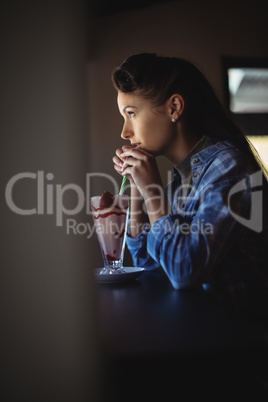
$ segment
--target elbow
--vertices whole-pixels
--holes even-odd
[[[197,284],[192,282],[191,280],[177,280],[171,277],[169,277],[169,279],[174,289],[179,290],[185,290],[190,289],[196,287]]]
[[[178,272],[174,271],[169,272],[165,270],[166,273],[174,289],[179,290],[183,290],[196,288],[202,285],[202,278],[203,276],[201,271],[197,270],[193,272],[187,274],[181,275]]]
[[[199,259],[193,252],[192,254],[188,254],[183,258],[185,256],[180,255],[180,258],[164,260],[161,261],[161,265],[169,279],[175,290],[191,289],[200,287],[204,281],[209,269],[209,264],[208,253],[204,254],[202,259],[199,255]]]

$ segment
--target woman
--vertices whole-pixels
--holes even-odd
[[[268,287],[268,268],[266,251],[268,243],[266,209],[262,210],[262,204],[267,206],[267,182],[250,146],[244,135],[227,114],[203,74],[192,64],[182,59],[157,56],[153,54],[138,54],[130,57],[112,72],[112,80],[118,92],[118,108],[125,120],[121,137],[131,142],[116,151],[116,155],[113,159],[116,171],[122,175],[127,175],[131,183],[131,208],[127,244],[136,266],[142,266],[149,270],[162,267],[175,289],[181,289],[202,286],[204,290],[213,294],[221,301],[239,310],[255,305],[261,310],[263,302],[258,305],[257,300],[264,300]],[[174,178],[164,191],[156,161],[157,155],[163,155],[173,164]],[[253,192],[256,185],[259,192]]]

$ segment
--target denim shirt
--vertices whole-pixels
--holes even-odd
[[[181,289],[201,286],[204,290],[213,294],[220,300],[239,310],[247,305],[255,294],[261,291],[266,292],[268,288],[268,261],[267,257],[268,243],[267,217],[266,208],[262,208],[267,204],[267,183],[261,172],[252,167],[245,156],[228,141],[221,141],[204,149],[191,157],[192,187],[184,203],[178,202],[178,197],[181,180],[179,173],[174,168],[174,177],[171,183],[167,186],[166,191],[173,212],[158,219],[152,226],[142,232],[135,238],[127,237],[127,245],[132,255],[134,265],[150,270],[162,267],[175,289]]]

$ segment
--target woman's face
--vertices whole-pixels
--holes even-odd
[[[123,139],[129,140],[132,145],[139,145],[154,155],[164,155],[170,147],[176,135],[175,125],[171,122],[171,111],[168,105],[168,102],[160,106],[154,106],[151,100],[141,97],[134,92],[126,93],[119,91],[117,100],[120,113],[121,113],[125,120],[121,135]]]

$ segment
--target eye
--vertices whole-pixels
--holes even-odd
[[[129,117],[132,118],[136,115],[135,114],[133,111],[129,111],[127,112]]]

